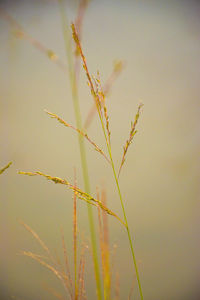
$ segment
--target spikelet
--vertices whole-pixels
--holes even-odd
[[[109,127],[109,119],[107,111],[107,108],[105,102],[105,95],[103,91],[102,84],[101,86],[100,74],[98,70],[97,74],[96,85],[98,86],[97,91],[98,96],[100,100],[101,105],[103,108],[104,117],[106,125],[107,135],[109,143],[110,145],[110,139],[111,133]]]
[[[107,134],[109,143],[110,145],[110,136],[111,134],[109,126],[110,126],[109,124],[109,120],[108,113],[105,101],[105,95],[102,88],[100,78],[99,79],[99,85],[101,89],[99,93],[99,97],[103,100],[101,102],[103,105],[104,118],[105,118],[106,126]]]
[[[96,145],[97,144],[93,142],[86,133],[77,128],[76,128],[73,126],[69,124],[62,119],[60,117],[53,113],[49,112],[46,109],[45,111],[46,113],[52,117],[50,118],[54,118],[58,120],[58,122],[59,122],[65,126],[74,130],[82,136],[92,145],[93,145],[94,149],[102,155],[103,155],[106,160],[110,163],[110,161],[103,151],[100,147]]]
[[[121,60],[114,62],[114,66],[112,71],[110,75],[103,86],[103,93],[106,97],[108,95],[114,82],[117,78],[121,72],[124,66],[124,64]],[[93,105],[89,111],[89,112],[84,123],[84,128],[87,129],[90,125],[93,119],[96,112],[96,105]]]
[[[47,54],[50,59],[53,60],[57,60],[58,58],[58,57],[55,53],[55,52],[49,49],[48,51],[47,49]]]
[[[62,179],[58,177],[53,177],[51,176],[38,171],[36,172],[25,172],[19,171],[18,174],[31,176],[35,176],[39,175],[44,177],[47,179],[52,181],[57,184],[57,183],[65,185],[70,189],[76,192],[77,196],[79,199],[84,201],[97,207],[99,207],[98,206],[108,214],[113,216],[117,219],[125,226],[126,226],[124,222],[112,211],[105,206],[102,202],[92,197],[92,196],[78,188],[69,183],[66,179]]]
[[[101,123],[105,138],[107,146],[109,147],[110,145],[110,131],[109,133],[108,128],[109,122],[108,124],[108,119],[106,116],[107,128],[106,126],[107,131],[107,135],[105,128],[102,116],[101,107],[101,96],[98,91],[95,91],[95,88],[93,83],[92,78],[89,72],[84,54],[83,53],[80,41],[74,24],[73,23],[71,24],[73,39],[74,37],[75,44],[76,44],[78,48],[82,59],[83,65],[88,81],[88,82],[90,89],[92,95],[98,112]],[[107,111],[108,110],[104,109],[104,116],[106,115],[107,117]]]
[[[72,35],[75,43],[80,53],[82,59],[83,67],[85,71],[88,80],[88,84],[90,88],[91,93],[94,99],[98,112],[100,113],[101,107],[100,99],[99,99],[98,95],[95,91],[94,85],[88,69],[85,57],[83,53],[79,38],[74,24],[72,22],[71,26],[72,30]]]
[[[131,122],[131,128],[128,140],[126,142],[125,146],[123,148],[124,150],[121,163],[120,166],[118,174],[118,179],[121,171],[121,169],[125,161],[125,159],[127,152],[128,149],[133,140],[133,138],[137,132],[136,127],[140,115],[141,109],[143,105],[142,102],[140,105],[139,103],[137,114],[136,114],[134,122]]]
[[[6,166],[1,169],[0,170],[0,174],[1,174],[7,169],[11,166],[12,162],[9,162]]]
[[[114,62],[114,71],[113,69],[114,73],[120,73],[122,71],[123,67],[123,62],[121,60],[117,60],[115,61]]]

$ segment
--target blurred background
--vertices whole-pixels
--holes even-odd
[[[199,235],[200,231],[199,172],[199,121],[200,35],[200,1],[140,0],[129,1],[115,0],[103,1],[93,0],[88,3],[83,22],[82,43],[90,71],[95,75],[98,69],[104,83],[112,72],[114,61],[123,60],[124,68],[112,86],[107,101],[113,154],[116,165],[120,164],[125,142],[128,137],[131,123],[136,113],[138,105],[142,100],[144,105],[138,126],[138,132],[129,150],[120,177],[120,182],[132,234],[145,300],[200,300],[199,278],[200,272]],[[58,1],[45,0],[35,1],[9,0],[0,2],[1,13],[0,18],[0,158],[0,169],[10,161],[14,163],[0,178],[0,299],[34,300],[56,299],[47,289],[52,287],[61,293],[66,294],[57,278],[46,269],[29,258],[20,255],[20,250],[28,250],[43,255],[43,251],[31,235],[19,223],[20,218],[39,234],[51,251],[62,258],[62,249],[60,228],[63,227],[67,244],[70,264],[73,260],[72,231],[73,202],[71,192],[42,178],[17,175],[17,171],[39,171],[73,181],[75,167],[77,171],[78,186],[83,187],[77,135],[45,114],[44,109],[53,112],[75,126],[75,121],[68,73],[56,65],[54,52],[67,65]],[[135,276],[126,232],[114,217],[109,217],[109,226],[111,253],[117,244],[113,273],[119,272],[120,299],[127,299]],[[92,194],[96,195],[96,187],[105,187],[108,207],[122,216],[120,203],[110,167],[104,159],[86,143],[89,170]],[[80,69],[79,94],[83,122],[93,103],[84,72]],[[90,245],[86,204],[78,201],[78,225],[80,234]],[[88,299],[96,299],[91,255],[88,250],[86,261],[86,290]],[[16,32],[16,27],[5,17],[6,13],[13,17],[31,37],[44,45],[48,51],[40,51]],[[89,136],[106,151],[105,144],[98,119],[96,115],[88,130]],[[79,2],[67,0],[65,6],[70,24],[75,18]],[[136,282],[132,299],[140,299]]]

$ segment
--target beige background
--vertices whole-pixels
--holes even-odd
[[[136,251],[145,300],[198,300],[200,295],[199,286],[199,107],[200,44],[199,31],[200,22],[198,1],[119,1],[94,1],[90,3],[86,13],[83,30],[83,46],[91,72],[95,73],[99,70],[104,81],[110,75],[114,59],[121,59],[125,61],[126,66],[121,75],[114,84],[107,103],[110,120],[113,153],[116,164],[120,162],[124,143],[129,133],[131,121],[134,117],[140,100],[145,104],[139,121],[138,132],[128,152],[127,159],[121,174],[120,182]],[[13,35],[9,24],[0,18],[0,110],[1,131],[0,164],[2,168],[9,160],[13,161],[13,166],[0,177],[0,255],[1,299],[43,299],[55,299],[42,287],[45,283],[63,292],[60,284],[49,271],[27,258],[19,255],[20,250],[29,250],[42,253],[38,245],[17,221],[21,219],[32,227],[48,245],[50,249],[62,255],[60,236],[60,226],[64,228],[70,255],[72,261],[72,194],[61,186],[55,185],[41,178],[31,178],[17,175],[17,170],[30,171],[40,170],[48,174],[73,180],[73,167],[77,168],[79,186],[83,188],[77,139],[75,134],[48,117],[42,110],[46,109],[56,113],[70,123],[75,124],[68,77],[64,74],[46,57],[25,41],[16,39]],[[58,7],[55,1],[3,1],[0,5],[21,23],[28,33],[56,52],[62,60],[66,61]],[[110,243],[118,245],[115,267],[120,273],[120,299],[127,299],[133,277],[132,263],[126,234],[116,220],[110,217]],[[87,153],[92,191],[95,196],[96,186],[105,185],[108,198],[108,206],[122,216],[120,204],[110,168],[100,155],[87,144]],[[81,71],[80,86],[80,100],[83,118],[86,117],[92,101],[86,82],[85,74]],[[86,204],[80,203],[78,207],[79,228],[87,242],[89,239]],[[106,150],[99,122],[96,117],[87,133]],[[89,300],[95,298],[94,284],[89,286],[90,281],[93,277],[91,258],[88,253],[87,257],[86,286]],[[70,22],[74,18],[77,2],[68,1],[66,7]],[[139,299],[137,288],[135,288],[135,299]]]

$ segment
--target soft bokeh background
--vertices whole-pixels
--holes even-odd
[[[129,133],[131,120],[133,120],[138,104],[142,100],[144,107],[134,142],[130,147],[120,180],[138,261],[145,300],[200,300],[199,277],[200,258],[199,251],[199,124],[199,115],[200,41],[199,33],[200,23],[200,8],[199,1],[141,0],[128,1],[114,0],[104,1],[92,0],[85,15],[83,30],[83,46],[91,72],[100,71],[103,81],[109,76],[115,59],[125,60],[126,67],[113,86],[107,103],[110,119],[113,152],[116,163],[120,162],[124,143]],[[55,299],[44,288],[44,284],[63,292],[59,282],[49,271],[30,259],[19,255],[20,250],[29,250],[42,254],[40,247],[18,222],[20,218],[33,228],[47,244],[52,251],[62,255],[60,227],[64,228],[69,254],[72,261],[72,197],[71,192],[42,178],[31,178],[18,175],[17,170],[32,171],[39,170],[49,174],[73,180],[73,168],[77,169],[79,186],[83,187],[77,139],[75,134],[48,117],[42,110],[46,109],[56,113],[70,123],[75,123],[68,77],[44,55],[38,51],[26,41],[17,39],[13,34],[13,28],[0,17],[0,112],[1,116],[0,163],[1,168],[9,161],[13,161],[13,166],[0,177],[0,291],[1,299]],[[59,11],[57,1],[13,1],[0,1],[2,8],[15,18],[25,29],[32,36],[54,51],[62,60],[66,61]],[[118,222],[110,216],[110,244],[117,244],[115,268],[120,274],[120,299],[127,299],[134,276],[127,235]],[[108,198],[108,206],[121,215],[121,208],[110,168],[100,155],[87,144],[87,153],[92,191],[95,195],[96,186],[105,186]],[[81,72],[80,83],[80,101],[84,120],[93,102],[86,82],[85,73]],[[78,211],[79,229],[88,244],[89,240],[86,204],[79,202]],[[93,280],[91,256],[87,254],[86,288],[89,299],[95,299],[95,286]],[[98,145],[105,146],[98,119],[96,117],[88,132]],[[68,1],[65,6],[70,22],[74,19],[78,1]],[[139,299],[137,287],[134,292],[135,299]]]

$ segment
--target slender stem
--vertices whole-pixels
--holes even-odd
[[[110,147],[109,147],[108,151],[109,151],[111,162],[112,167],[115,180],[117,187],[118,192],[120,199],[121,204],[123,212],[125,224],[126,224],[126,228],[130,245],[134,265],[139,289],[141,300],[143,300],[143,296],[141,284],[139,276],[139,274],[136,259],[133,247],[133,243],[131,237],[129,228],[126,214],[124,204],[122,197],[121,191],[120,189],[118,180],[115,169],[114,164],[112,159],[112,155]]]
[[[130,246],[133,260],[134,265],[136,274],[136,279],[137,277],[138,284],[141,300],[145,299],[143,297],[142,289],[140,281],[138,269],[135,255],[133,247],[133,243],[131,237],[126,214],[123,200],[120,188],[119,183],[114,164],[112,157],[111,145],[110,144],[107,137],[105,127],[101,114],[100,110],[98,108],[98,113],[100,120],[102,128],[106,142],[107,147],[109,155],[112,168],[115,180],[117,187],[118,192],[120,199],[122,209],[125,223],[129,241]]]
[[[70,40],[71,36],[67,30],[68,26],[67,17],[65,13],[65,8],[62,0],[59,0],[60,13],[61,15],[63,29],[63,33],[65,41],[66,51],[68,61],[70,82],[72,90],[72,95],[75,114],[77,128],[81,130],[82,128],[82,123],[79,103],[77,86],[76,81],[76,75],[74,69],[72,51],[71,43]],[[102,300],[102,296],[99,265],[98,261],[97,248],[95,229],[93,214],[92,208],[90,204],[87,205],[88,211],[88,216],[90,231],[92,247],[93,255],[93,259],[95,274],[98,300]],[[82,170],[84,182],[85,191],[90,194],[90,185],[89,181],[88,168],[86,154],[84,140],[82,136],[78,133],[78,138],[80,151]]]

